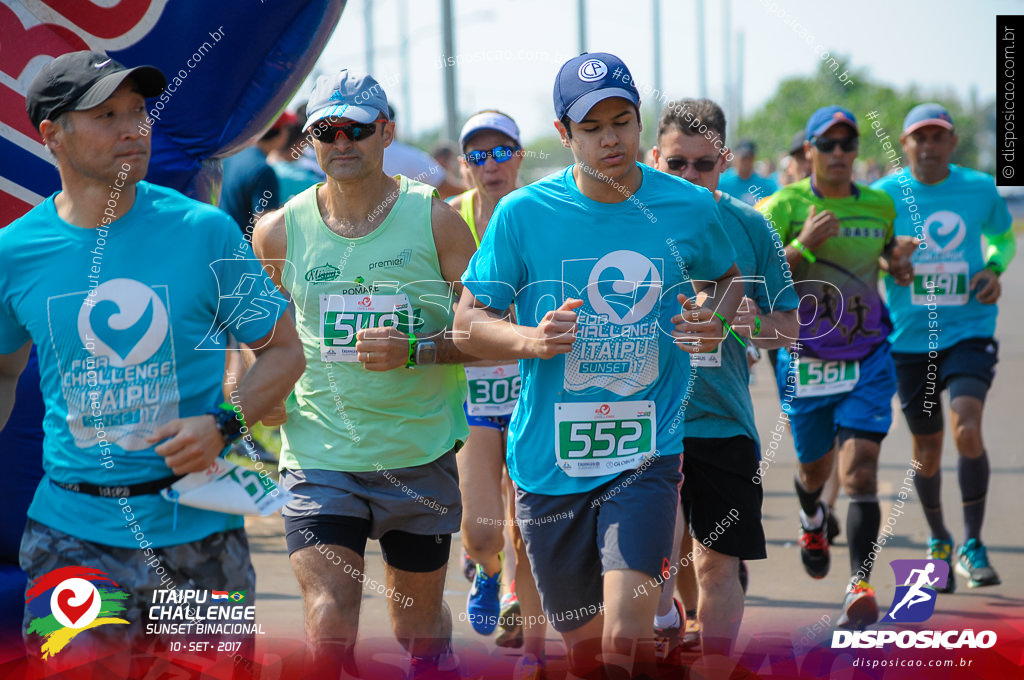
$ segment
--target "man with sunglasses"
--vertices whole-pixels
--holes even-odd
[[[474,630],[488,636],[499,623],[502,629],[495,641],[499,647],[523,647],[523,656],[517,661],[516,678],[539,678],[544,660],[545,628],[542,612],[521,532],[515,520],[514,501],[504,465],[510,419],[522,385],[517,362],[485,362],[465,368],[469,391],[466,406],[471,435],[458,457],[464,508],[462,539],[466,551],[474,563],[473,585],[467,598],[467,611]],[[523,156],[519,128],[511,116],[496,110],[483,110],[471,116],[464,125],[459,137],[463,154],[457,159],[464,174],[470,178],[471,189],[451,199],[451,205],[461,213],[479,247],[498,202],[516,188]],[[514,561],[508,592],[498,600],[499,580],[502,576],[506,507]]]
[[[894,326],[891,339],[902,408],[913,439],[913,457],[921,466],[914,480],[931,533],[928,557],[953,563],[953,540],[943,520],[941,501],[941,460],[944,424],[939,393],[948,389],[952,427],[958,455],[958,474],[966,539],[958,552],[955,569],[972,588],[1000,584],[1000,578],[988,561],[987,551],[980,539],[990,472],[989,462],[981,431],[984,401],[994,376],[999,346],[994,337],[1001,288],[999,277],[1015,254],[1016,243],[1010,214],[990,175],[949,163],[958,141],[951,115],[938,103],[926,103],[913,108],[905,118],[900,142],[911,166],[876,182],[874,186],[887,192],[897,203],[896,233],[921,237],[923,242],[914,255],[914,284],[908,288],[894,285],[890,276],[885,281]],[[944,592],[952,592],[956,584],[951,570]],[[982,237],[988,244],[982,252]],[[881,127],[876,119],[871,127]]]
[[[853,113],[837,105],[817,109],[807,121],[805,145],[812,164],[812,176],[782,188],[759,207],[783,240],[801,303],[801,331],[799,341],[779,351],[777,380],[784,411],[788,412],[799,463],[795,486],[800,505],[800,543],[803,566],[811,578],[823,579],[831,566],[826,530],[827,507],[820,497],[837,455],[840,479],[850,499],[846,525],[852,577],[837,626],[845,628],[862,628],[878,620],[878,607],[868,581],[875,558],[873,548],[881,520],[877,491],[877,471],[880,446],[892,423],[890,402],[897,386],[887,338],[891,328],[888,312],[878,290],[879,266],[890,272],[898,286],[911,283],[910,257],[915,241],[894,235],[895,208],[888,194],[852,182],[852,171],[859,144],[858,127]]]
[[[586,53],[564,63],[556,77],[553,96],[561,143],[573,152],[576,164],[502,198],[464,278],[465,291],[456,314],[457,339],[468,351],[487,359],[519,359],[524,384],[509,431],[508,471],[517,488],[516,512],[547,618],[565,640],[572,674],[594,678],[602,658],[638,676],[656,674],[651,622],[655,614],[657,585],[646,586],[668,566],[679,493],[684,411],[690,353],[716,350],[743,294],[740,286],[729,286],[738,271],[714,201],[707,191],[636,162],[640,134],[639,95],[626,64],[610,53]],[[695,287],[713,294],[704,306],[697,306]],[[515,321],[505,312],[515,302]]]
[[[677,527],[680,532],[688,525],[699,549],[694,552],[700,592],[698,613],[703,651],[728,656],[743,616],[743,591],[738,574],[741,560],[765,559],[766,543],[761,521],[762,489],[758,481],[759,444],[750,394],[746,342],[765,349],[782,347],[799,332],[796,310],[799,301],[787,279],[788,265],[777,249],[775,236],[762,215],[741,200],[717,190],[718,180],[725,167],[729,150],[725,147],[726,115],[716,103],[707,99],[685,99],[669,103],[660,114],[657,144],[652,150],[656,168],[709,190],[713,194],[727,234],[736,251],[736,262],[744,279],[744,298],[733,324],[738,337],[727,337],[713,354],[694,355],[695,379],[686,412],[686,436],[684,442],[682,501],[685,524]],[[667,579],[654,627],[670,654],[685,620],[673,596],[672,579]],[[738,511],[740,521],[723,532],[714,529],[732,510]],[[718,146],[697,130],[703,126],[717,135]]]
[[[395,139],[384,90],[374,78],[344,70],[319,78],[307,107],[307,123],[319,164],[328,180],[303,192],[259,222],[252,241],[257,254],[271,270],[276,283],[292,296],[308,367],[286,404],[287,421],[282,429],[281,480],[296,497],[283,510],[290,561],[302,590],[306,609],[306,638],[312,661],[323,675],[353,668],[367,538],[379,540],[387,574],[389,604],[395,635],[412,657],[412,675],[455,672],[457,664],[451,649],[452,620],[442,596],[452,534],[458,530],[462,513],[455,454],[469,434],[463,406],[466,391],[460,363],[467,359],[446,335],[458,281],[475,247],[463,220],[426,185],[382,171],[383,151]]]

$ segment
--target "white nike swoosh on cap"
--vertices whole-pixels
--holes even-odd
[[[99,69],[100,69],[111,62],[113,60],[109,59],[108,59],[98,64],[94,64],[94,68]]]

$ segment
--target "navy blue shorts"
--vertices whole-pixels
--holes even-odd
[[[777,384],[783,411],[789,414],[798,459],[802,463],[812,463],[822,458],[833,447],[839,428],[870,434],[869,438],[878,441],[888,432],[892,422],[891,400],[896,391],[896,376],[888,342],[884,342],[869,355],[860,361],[860,374],[856,383],[849,392],[819,396],[795,396],[796,365],[787,349],[780,349],[778,356]]]
[[[931,357],[929,352],[915,353],[892,352],[897,378],[901,407],[911,433],[918,435],[934,434],[943,431],[944,425],[940,396],[942,390],[948,390],[950,400],[960,396],[971,396],[983,402],[994,378],[998,354],[999,343],[992,338],[968,338],[948,348],[936,351],[936,357]]]

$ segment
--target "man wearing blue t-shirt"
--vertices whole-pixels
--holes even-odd
[[[754,164],[756,157],[756,145],[751,140],[740,140],[735,149],[736,165],[725,170],[720,176],[719,185],[722,191],[751,206],[778,190],[778,184],[770,177],[764,177],[756,173],[754,169]]]
[[[625,63],[609,53],[588,53],[565,62],[555,80],[554,101],[562,143],[573,152],[576,164],[507,195],[495,210],[480,247],[463,277],[464,289],[454,323],[466,352],[487,359],[519,359],[523,385],[508,437],[508,471],[517,488],[517,514],[547,618],[565,639],[572,673],[583,678],[596,671],[601,653],[625,660],[626,672],[655,674],[651,622],[655,613],[658,579],[669,564],[678,498],[690,352],[715,352],[743,294],[740,286],[729,287],[738,269],[713,198],[707,191],[635,162],[640,135],[639,96]],[[713,294],[704,306],[697,306],[695,288]],[[514,302],[516,324],[503,312]]]
[[[163,74],[152,66],[128,69],[101,53],[84,51],[63,55],[43,67],[26,96],[29,117],[56,159],[62,189],[0,232],[0,422],[1,428],[11,414],[16,380],[34,343],[37,349],[45,407],[44,476],[35,494],[21,546],[21,566],[33,580],[64,566],[88,566],[100,570],[129,595],[122,616],[129,624],[90,628],[71,647],[75,650],[122,652],[143,633],[155,589],[253,591],[254,577],[241,517],[165,501],[159,492],[185,474],[205,471],[224,449],[286,396],[304,367],[300,343],[284,304],[227,214],[144,180],[150,157],[150,138],[137,133],[145,116],[145,96],[158,96],[166,84]],[[221,403],[227,332],[250,345],[258,357],[229,404]]]
[[[999,277],[1015,254],[1015,239],[1011,226],[1011,216],[990,175],[948,163],[958,141],[951,116],[940,104],[926,103],[911,109],[904,122],[901,143],[911,167],[877,181],[875,185],[892,196],[897,207],[896,235],[917,236],[922,242],[912,257],[914,277],[911,287],[896,286],[889,275],[885,279],[893,327],[890,338],[902,408],[913,437],[913,457],[921,466],[914,480],[930,530],[929,557],[952,563],[953,541],[942,517],[940,467],[944,427],[939,393],[948,390],[953,433],[959,455],[958,470],[965,529],[965,541],[958,551],[955,571],[967,580],[969,588],[1000,584],[1000,579],[988,561],[986,548],[980,540],[990,469],[981,431],[984,401],[994,376],[998,345],[994,337],[1000,288]],[[956,584],[951,573],[944,592],[952,592]],[[983,253],[983,236],[988,245]]]
[[[751,207],[716,188],[728,154],[725,146],[726,115],[714,101],[686,99],[669,103],[660,115],[657,145],[652,149],[656,168],[708,189],[715,197],[726,233],[736,251],[736,263],[743,277],[744,300],[734,322],[737,337],[727,337],[713,353],[695,355],[690,361],[696,368],[692,392],[685,415],[686,431],[683,463],[684,481],[682,489],[683,515],[698,548],[694,552],[700,590],[698,616],[703,652],[728,655],[743,616],[743,592],[738,575],[741,560],[765,559],[766,543],[761,521],[762,490],[758,468],[759,446],[749,385],[746,337],[763,350],[782,347],[798,335],[797,299],[782,244],[763,216]],[[655,626],[659,638],[665,638],[666,651],[673,646],[683,621],[667,586]],[[730,517],[738,520],[723,531],[720,523]],[[697,131],[705,127],[717,136],[717,140]]]

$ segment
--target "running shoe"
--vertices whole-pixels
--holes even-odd
[[[525,654],[517,660],[513,670],[512,676],[513,680],[541,680],[545,677],[544,666],[533,654]]]
[[[840,528],[838,520],[835,515],[832,507],[829,507],[826,517],[826,529],[827,539],[830,545],[834,544],[836,539],[840,534]]]
[[[407,676],[409,680],[461,680],[462,676],[459,667],[459,661],[453,649],[451,640],[449,638],[444,649],[439,654],[429,657],[412,656],[410,660],[410,668]]]
[[[474,630],[481,635],[490,635],[497,627],[500,611],[500,570],[490,577],[486,575],[482,566],[477,563],[475,579],[467,598],[467,612],[469,620]]]
[[[829,545],[826,535],[826,528],[829,514],[827,506],[822,502],[820,506],[824,514],[822,525],[815,529],[809,529],[801,525],[801,532],[799,538],[802,562],[806,572],[814,579],[822,579],[827,575],[830,565]]]
[[[462,571],[467,581],[471,583],[474,581],[476,573],[476,565],[466,552],[464,550],[463,555]]]
[[[686,617],[681,603],[678,598],[673,598],[673,604],[679,620],[679,625],[671,627],[654,627],[655,649],[655,655],[658,663],[668,665],[679,665],[681,652],[680,645],[682,641],[681,635],[686,623]]]
[[[950,565],[947,580],[947,585],[943,588],[934,588],[937,592],[946,593],[952,593],[955,589],[955,581],[952,560],[953,548],[953,544],[951,540],[941,540],[933,537],[929,539],[928,550],[928,557],[931,559],[938,559],[943,560]]]
[[[680,645],[680,650],[689,652],[700,650],[701,642],[700,634],[701,628],[697,618],[697,614],[696,610],[686,611],[686,625]]]
[[[738,568],[740,585],[744,594],[747,593],[749,582],[749,573],[745,561],[741,560],[740,559]]]
[[[989,563],[985,546],[977,538],[971,538],[959,549],[955,572],[968,580],[968,587],[972,588],[1002,584],[1001,580]]]
[[[862,630],[878,621],[879,611],[873,588],[865,580],[859,580],[857,584],[849,587],[843,605],[843,611],[837,622],[837,627],[849,630]]]
[[[508,593],[501,598],[499,624],[500,631],[495,641],[497,647],[510,648],[520,648],[523,643],[523,624],[520,605],[515,591]]]

